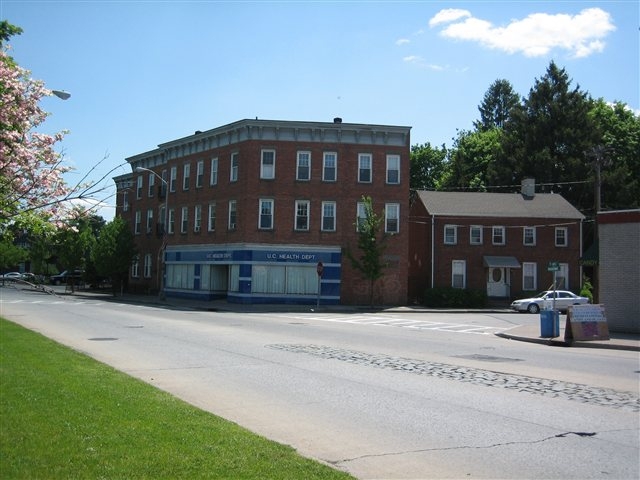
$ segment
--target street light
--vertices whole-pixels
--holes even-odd
[[[164,260],[167,237],[168,229],[168,200],[169,186],[168,181],[154,171],[143,167],[136,167],[135,172],[141,172],[145,171],[152,174],[163,182],[165,187],[165,199],[163,233],[163,241],[160,249],[163,268],[160,270],[160,281],[159,296],[162,298],[164,294],[164,271],[166,266]]]
[[[52,90],[52,94],[63,100],[68,100],[66,99],[70,98],[71,94],[65,91],[56,90]]]

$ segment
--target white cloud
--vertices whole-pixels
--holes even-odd
[[[419,67],[427,68],[434,71],[441,71],[449,69],[448,65],[445,66],[441,65],[427,63],[421,56],[412,55],[410,56],[403,57],[403,61]]]
[[[410,42],[410,40],[406,38],[400,38],[402,39],[398,39],[395,43],[399,46],[403,45],[411,43]]]
[[[615,27],[609,13],[599,8],[583,9],[578,15],[559,14],[553,15],[542,13],[532,14],[523,19],[517,19],[503,27],[496,27],[491,22],[468,15],[459,15],[457,19],[450,9],[441,11],[429,21],[430,26],[444,23],[446,18],[450,24],[442,29],[440,34],[445,37],[454,39],[478,42],[488,48],[501,50],[510,54],[521,53],[528,57],[537,57],[547,55],[554,49],[560,49],[568,51],[570,55],[576,58],[584,58],[594,53],[603,51],[605,44],[603,40]]]
[[[429,20],[429,26],[432,27],[444,23],[449,23],[464,18],[471,17],[471,13],[467,10],[457,9],[443,9],[438,12],[434,17]]]

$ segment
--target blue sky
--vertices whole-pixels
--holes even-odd
[[[95,180],[115,168],[109,177],[130,171],[124,158],[156,148],[161,143],[246,118],[317,121],[331,121],[337,115],[347,122],[412,126],[411,144],[451,145],[458,129],[469,129],[479,116],[477,107],[493,81],[506,78],[520,95],[526,96],[537,78],[543,77],[551,59],[567,71],[574,84],[594,97],[621,101],[640,112],[639,1],[480,1],[454,2],[430,1],[58,1],[0,0],[0,18],[22,28],[25,33],[11,40],[11,55],[49,88],[70,91],[71,99],[45,98],[42,105],[51,114],[42,130],[51,133],[64,129],[71,131],[61,144],[66,162],[76,169],[69,182],[77,181],[106,156],[90,177]],[[98,213],[112,219],[113,209],[105,208]]]

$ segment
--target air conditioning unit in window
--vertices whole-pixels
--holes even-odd
[[[195,226],[194,228],[194,232],[198,233],[199,232],[201,231],[201,227],[199,226]]]
[[[229,225],[229,229],[231,230],[235,230],[236,228],[236,224],[234,223],[230,223]]]

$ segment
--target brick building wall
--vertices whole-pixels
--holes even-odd
[[[384,216],[386,205],[399,205],[399,231],[387,237],[385,277],[377,284],[376,303],[404,304],[407,297],[408,215],[409,181],[409,128],[336,123],[282,122],[256,120],[240,122],[161,145],[158,150],[128,158],[134,172],[114,179],[119,188],[118,212],[135,227],[136,214],[141,217],[142,227],[135,237],[142,257],[150,255],[154,258],[152,268],[145,271],[142,264],[130,281],[133,288],[154,290],[160,287],[157,254],[161,249],[163,239],[155,227],[147,234],[146,226],[147,210],[153,210],[153,224],[162,223],[162,208],[166,199],[158,195],[159,178],[154,179],[156,190],[149,196],[150,171],[135,171],[140,166],[170,180],[172,167],[176,168],[175,191],[168,193],[169,211],[175,211],[175,232],[167,234],[167,242],[171,250],[207,245],[243,246],[252,245],[259,249],[271,245],[294,252],[296,248],[329,247],[342,253],[339,267],[333,270],[339,273],[339,296],[342,303],[368,303],[369,284],[351,266],[344,252],[349,249],[357,254],[357,235],[355,226],[358,203],[363,196],[371,196],[375,212]],[[321,227],[323,202],[335,202],[335,229],[327,232]],[[309,201],[308,229],[295,229],[296,201]],[[335,153],[337,159],[336,180],[323,180],[325,153]],[[297,160],[299,152],[306,152],[310,159],[310,179],[300,179],[297,175]],[[369,155],[371,160],[371,182],[358,181],[360,154]],[[260,206],[262,201],[272,202],[272,228],[260,228]],[[274,178],[262,178],[262,154],[267,150],[273,159]],[[388,158],[399,159],[399,183],[387,182]],[[236,229],[229,229],[229,201],[236,201]],[[215,202],[216,229],[208,229],[209,206]],[[181,232],[182,208],[187,207],[188,219],[186,232]],[[232,156],[237,159],[237,180],[230,181]],[[196,206],[201,208],[201,229],[194,231]],[[211,186],[212,159],[217,159],[217,182]],[[202,186],[196,186],[198,162],[202,162]],[[189,165],[189,189],[183,189],[185,165]],[[122,201],[125,189],[131,189],[127,194],[129,205],[125,212]],[[142,196],[137,198],[138,176],[142,177]]]

